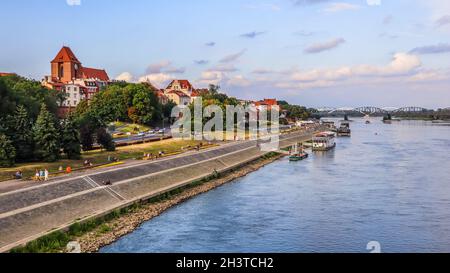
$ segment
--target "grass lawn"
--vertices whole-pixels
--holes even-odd
[[[137,124],[128,123],[122,122],[114,122],[110,124],[114,126],[117,132],[119,132],[125,134],[127,133],[136,134],[140,132],[146,132],[152,129],[151,127],[143,125]],[[119,136],[116,134],[115,133],[114,137],[122,137],[124,136]]]
[[[0,181],[10,180],[12,176],[17,170],[21,170],[24,174],[24,178],[31,178],[35,173],[35,169],[48,169],[50,173],[56,173],[61,165],[65,169],[68,165],[73,169],[83,167],[84,162],[87,158],[95,165],[108,163],[108,157],[116,157],[121,161],[129,159],[142,159],[144,153],[151,153],[156,154],[160,151],[164,151],[165,155],[173,153],[180,152],[182,147],[194,146],[200,143],[200,141],[188,140],[181,140],[169,139],[163,141],[147,143],[129,146],[119,147],[113,152],[99,151],[99,150],[84,152],[82,154],[82,159],[78,160],[61,160],[57,162],[49,163],[45,163],[41,162],[18,164],[14,167],[10,168],[0,168]]]

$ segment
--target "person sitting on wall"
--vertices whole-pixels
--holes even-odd
[[[23,178],[23,175],[21,171],[19,170],[15,173],[14,177],[15,175],[15,179],[19,180]]]

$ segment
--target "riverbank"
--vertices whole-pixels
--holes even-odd
[[[112,212],[104,216],[82,223],[77,223],[73,225],[65,231],[56,231],[50,234],[30,242],[24,246],[12,249],[11,252],[16,253],[56,253],[65,252],[67,243],[73,241],[79,242],[82,252],[87,253],[97,252],[102,247],[111,244],[123,236],[132,232],[143,223],[161,214],[165,211],[193,197],[211,190],[233,181],[250,173],[258,170],[264,166],[273,162],[285,156],[277,153],[270,153],[239,167],[230,170],[224,173],[211,175],[211,176],[171,191],[152,198]]]
[[[172,196],[160,201],[143,204],[131,212],[112,220],[104,223],[93,230],[75,239],[80,244],[82,252],[87,253],[97,252],[102,247],[111,244],[123,236],[132,232],[143,223],[161,214],[165,211],[193,197],[211,190],[233,181],[250,173],[258,170],[266,165],[271,163],[283,157],[284,155],[276,154],[264,157],[239,168],[235,170],[221,175],[211,180],[198,183],[194,183],[192,187],[184,190],[180,193]]]

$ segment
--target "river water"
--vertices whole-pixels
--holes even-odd
[[[273,163],[247,176],[178,205],[159,216],[145,223],[135,231],[109,246],[102,248],[100,252],[259,252],[279,252],[283,253],[312,252],[366,252],[368,241],[378,241],[383,252],[450,252],[450,126],[438,125],[420,121],[404,121],[388,125],[374,118],[372,124],[366,125],[363,119],[352,121],[352,138],[337,138],[337,148],[333,151],[322,153],[312,153],[310,158],[304,161],[292,163],[285,159]]]

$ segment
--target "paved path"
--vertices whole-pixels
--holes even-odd
[[[257,141],[243,141],[227,144],[214,148],[197,152],[191,152],[155,161],[135,162],[104,169],[91,170],[55,179],[44,184],[33,184],[5,192],[0,193],[0,251],[5,251],[19,244],[27,242],[58,228],[66,227],[78,219],[84,219],[108,212],[114,209],[161,193],[181,186],[211,174],[214,170],[223,171],[237,165],[256,158],[264,154],[257,146]],[[299,132],[279,137],[284,146],[311,136],[311,132]],[[107,180],[111,185],[104,185]]]

